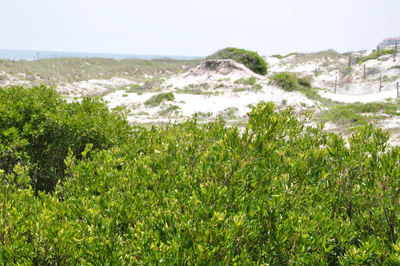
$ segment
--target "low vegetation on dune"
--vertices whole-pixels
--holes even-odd
[[[324,132],[322,127],[306,127],[290,107],[278,113],[272,103],[260,103],[252,108],[242,132],[236,126],[227,127],[221,116],[209,123],[199,123],[195,117],[184,122],[151,127],[131,126],[125,121],[123,109],[109,110],[105,104],[97,99],[84,98],[81,102],[67,103],[59,98],[53,89],[43,86],[25,90],[20,87],[0,88],[0,223],[0,263],[15,265],[296,265],[397,265],[400,261],[399,219],[400,147],[388,148],[389,133],[369,125],[358,128],[347,142],[337,134]],[[226,117],[233,117],[238,109],[226,108]],[[171,105],[165,111],[177,111],[179,107]]]
[[[231,59],[239,63],[241,63],[250,69],[255,73],[262,75],[267,74],[267,70],[268,68],[266,63],[262,57],[255,52],[250,51],[236,48],[228,47],[217,52],[207,57],[207,59]]]
[[[154,95],[143,104],[150,106],[154,107],[157,106],[158,106],[164,101],[172,101],[175,99],[174,94],[169,92],[170,93],[161,93]]]
[[[53,58],[51,59],[43,59],[39,61],[27,61],[23,60],[15,61],[0,59],[0,68],[4,70],[9,74],[17,77],[22,80],[31,82],[34,84],[39,84],[43,83],[49,85],[53,85],[65,83],[70,83],[92,79],[108,79],[116,77],[134,80],[141,80],[147,75],[151,75],[156,77],[168,73],[174,73],[182,71],[184,67],[199,65],[204,60],[193,60],[187,61],[181,60],[177,60],[172,63],[166,61],[154,60],[127,59],[121,60],[98,58]]]
[[[341,127],[348,128],[359,127],[369,123],[376,122],[383,119],[394,116],[400,116],[400,112],[397,111],[400,109],[400,104],[397,100],[397,102],[383,102],[361,103],[337,104],[330,106],[330,109],[321,113],[316,116],[322,122],[331,122]]]
[[[370,55],[366,56],[360,57],[358,63],[361,64],[367,61],[372,59],[376,59],[380,56],[390,54],[394,54],[394,49],[383,49],[379,51],[379,55],[378,56],[378,51],[373,51]]]
[[[279,59],[287,58],[288,57],[293,55],[297,55],[300,53],[294,52],[292,53],[290,53],[284,56],[283,56],[279,54],[271,55],[271,57],[275,57]]]
[[[310,77],[304,76],[297,77],[295,74],[284,72],[275,74],[272,78],[277,84],[287,91],[299,91],[310,99],[317,101],[323,106],[330,108],[319,112],[314,116],[315,120],[323,123],[330,122],[334,124],[339,128],[344,130],[353,129],[371,123],[375,123],[389,117],[400,116],[400,105],[399,101],[376,102],[366,103],[339,103],[323,97],[319,95],[320,88],[314,88],[311,86]]]

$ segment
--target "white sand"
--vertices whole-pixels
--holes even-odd
[[[297,112],[307,107],[319,105],[317,103],[307,98],[302,94],[298,92],[287,92],[280,88],[274,85],[269,83],[269,79],[263,76],[255,74],[244,66],[231,60],[219,60],[213,65],[208,65],[204,64],[185,73],[173,76],[162,85],[164,92],[172,92],[175,96],[175,102],[165,102],[160,107],[150,108],[143,103],[157,93],[145,93],[141,95],[134,93],[130,93],[124,98],[125,91],[117,91],[104,97],[108,101],[111,108],[122,105],[132,108],[133,116],[129,119],[132,121],[145,123],[159,121],[178,120],[183,118],[192,116],[195,112],[209,113],[213,114],[208,118],[215,118],[218,114],[222,114],[229,108],[237,108],[236,119],[240,119],[246,117],[246,113],[251,110],[251,104],[256,105],[259,101],[274,102],[279,109],[290,105],[294,107]],[[170,105],[175,105],[179,107],[179,116],[171,115],[171,117],[157,117],[157,113]],[[257,91],[253,91],[252,86],[234,83],[239,78],[247,79],[254,76],[262,88]],[[183,90],[188,85],[207,93],[212,92],[212,95],[207,95],[185,94],[177,93],[177,89]],[[208,90],[200,86],[205,82],[209,85]],[[215,86],[223,82],[224,86],[214,90]],[[242,88],[247,89],[244,91],[234,92],[234,89]],[[144,112],[148,113],[148,115],[136,115]],[[221,94],[215,95],[218,90]]]

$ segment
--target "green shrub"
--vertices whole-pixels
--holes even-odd
[[[141,85],[136,84],[132,84],[130,85],[121,87],[121,89],[125,87],[130,88],[125,90],[127,92],[134,92],[142,87],[139,86]]]
[[[207,59],[231,59],[246,66],[254,72],[263,75],[267,74],[267,65],[263,58],[256,53],[257,52],[247,51],[247,50],[228,47],[217,52],[207,57]]]
[[[104,149],[109,148],[125,140],[129,134],[129,127],[124,114],[119,109],[110,112],[105,102],[99,99],[84,98],[81,102],[68,103],[60,98],[54,89],[43,86],[26,89],[19,87],[0,88],[0,144],[2,152],[0,160],[0,168],[9,174],[17,163],[30,166],[29,173],[32,185],[36,191],[44,191],[49,192],[53,190],[58,181],[64,181],[66,166],[64,162],[70,148],[81,159],[81,153],[87,144],[92,144],[94,149]]]
[[[237,92],[245,91],[245,88],[237,88],[232,91]]]
[[[221,117],[210,123],[200,123],[195,119],[148,129],[137,126],[128,140],[106,150],[94,150],[90,144],[80,153],[69,152],[65,160],[68,178],[50,194],[38,193],[37,197],[29,185],[29,169],[17,163],[10,174],[0,171],[1,264],[17,265],[399,265],[399,226],[400,148],[387,146],[389,134],[370,125],[364,126],[345,139],[335,133],[325,133],[322,126],[306,127],[292,109],[276,112],[274,104],[260,104],[247,114],[249,118],[242,131],[235,126],[227,127]],[[0,117],[8,117],[8,112],[2,112]]]
[[[223,83],[219,83],[221,84],[217,84],[214,88],[215,89],[221,88],[225,86]]]
[[[158,113],[161,115],[169,115],[175,111],[179,109],[181,109],[181,108],[175,105],[172,105],[164,109],[159,111]]]
[[[145,105],[152,106],[158,106],[164,101],[171,101],[175,100],[174,94],[170,92],[168,93],[161,93],[154,95],[149,99],[145,102]]]
[[[246,83],[246,85],[253,85],[251,86],[255,85],[256,81],[256,78],[254,76],[250,76],[252,77],[249,77]]]
[[[235,84],[253,85],[255,84],[257,79],[253,76],[252,76],[247,79],[247,80],[243,78],[240,78],[234,81]]]
[[[282,73],[278,73],[273,76],[273,80],[275,80],[279,86],[281,86],[284,90],[289,91],[294,91],[298,89],[299,87],[299,83],[296,77],[293,75],[289,73],[284,72]]]
[[[258,91],[262,89],[262,85],[258,83],[259,84],[255,84],[252,88],[253,90]]]
[[[122,94],[122,97],[128,97],[128,94]]]
[[[302,76],[304,77],[300,77],[297,79],[299,84],[306,87],[310,88],[312,87],[311,84],[311,79],[310,77]]]

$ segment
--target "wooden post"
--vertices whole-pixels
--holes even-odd
[[[394,57],[394,61],[396,61],[396,57],[397,47],[397,43],[395,40],[395,44]]]
[[[397,98],[399,98],[399,82],[397,82]]]
[[[363,65],[364,73],[364,80],[365,78],[365,64]]]
[[[379,90],[379,92],[381,92],[381,88],[382,78],[382,73],[380,76]]]
[[[349,61],[348,65],[350,68],[351,58],[351,54],[349,57]]]
[[[377,47],[378,58],[379,56],[379,50],[380,52],[379,48],[379,44]]]
[[[38,52],[36,53],[38,61],[40,61],[40,53]]]
[[[315,76],[319,75],[318,74],[318,70],[319,69],[315,68]]]
[[[337,91],[337,77],[336,75],[335,82],[335,91],[334,91],[336,95]]]

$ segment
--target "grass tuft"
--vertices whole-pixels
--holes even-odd
[[[149,99],[145,102],[145,105],[155,107],[155,106],[159,106],[163,101],[171,101],[175,100],[174,94],[170,92],[168,93],[160,93],[156,95],[154,95]]]

